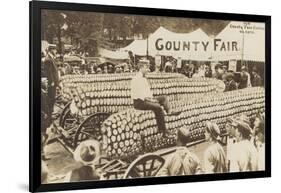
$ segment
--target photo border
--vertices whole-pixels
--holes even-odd
[[[31,1],[29,4],[29,25],[30,29],[29,37],[30,43],[29,47],[30,53],[29,59],[30,63],[29,68],[30,75],[29,76],[29,94],[29,123],[30,127],[29,134],[29,192],[35,192],[70,190],[118,187],[163,184],[193,182],[237,179],[254,178],[271,177],[271,16],[263,15],[252,15],[244,14],[222,13],[194,11],[176,10],[152,8],[100,5],[72,3],[37,1]],[[69,183],[41,184],[41,138],[40,126],[41,96],[41,41],[41,9],[54,10],[81,11],[124,14],[155,16],[177,17],[219,20],[241,21],[250,22],[265,22],[265,110],[266,114],[265,123],[265,166],[265,171],[244,172],[234,173],[208,174],[184,176],[152,177],[147,178],[129,179],[94,181],[89,181]]]

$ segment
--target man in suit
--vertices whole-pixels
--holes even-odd
[[[228,72],[224,75],[223,79],[225,79],[224,81],[226,86],[225,91],[228,91],[237,90],[237,84],[234,80],[234,74],[232,72]]]
[[[42,78],[44,77],[47,78],[48,84],[47,93],[49,100],[49,108],[51,112],[53,112],[54,104],[55,104],[56,90],[59,84],[58,71],[57,65],[55,60],[56,54],[56,49],[51,47],[48,47],[46,54],[46,56],[42,63],[43,67]]]
[[[242,66],[241,69],[241,78],[240,83],[238,87],[239,89],[248,88],[246,87],[251,87],[250,75],[247,70],[246,66]]]
[[[252,86],[255,87],[262,86],[262,79],[260,75],[258,74],[257,69],[258,68],[254,67],[252,73]]]

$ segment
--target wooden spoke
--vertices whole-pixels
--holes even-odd
[[[88,117],[81,123],[76,131],[74,138],[73,145],[75,147],[76,147],[83,141],[89,139],[93,139],[100,140],[101,138],[101,133],[100,129],[103,122],[110,114],[106,113],[97,113]]]
[[[142,156],[141,156],[131,163],[124,175],[124,178],[146,177],[148,177],[155,176],[158,172],[163,166],[165,161],[161,156],[155,154],[149,153]],[[157,166],[155,166],[156,164],[157,162]]]

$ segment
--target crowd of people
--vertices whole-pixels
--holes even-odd
[[[215,68],[213,70],[211,67],[211,63],[209,62],[205,63],[201,62],[195,64],[190,61],[187,63],[180,60],[178,61],[171,57],[167,57],[167,61],[163,65],[155,64],[154,58],[147,60],[150,66],[149,67],[150,71],[167,72],[172,72],[184,74],[187,78],[196,78],[201,77],[216,78],[224,81],[226,86],[225,91],[229,91],[254,86],[263,86],[263,80],[257,67],[255,65],[250,72],[246,65],[242,64],[240,72],[234,72],[228,69],[228,66],[224,64],[218,62],[214,64]],[[105,61],[101,62],[97,60],[87,60],[88,56],[88,53],[84,51],[80,51],[72,50],[68,51],[63,54],[58,54],[56,48],[50,47],[47,52],[42,52],[42,61],[51,57],[56,65],[56,69],[59,78],[60,77],[67,74],[102,74],[125,73],[134,72],[138,71],[136,63],[143,58],[134,56],[126,61],[120,62]],[[76,57],[75,61],[67,60],[66,59],[72,57]]]
[[[179,147],[176,152],[169,156],[165,163],[164,167],[159,171],[158,176],[185,175],[192,175],[206,173],[218,173],[235,172],[256,171],[265,169],[264,156],[264,120],[261,115],[257,115],[255,119],[251,123],[245,115],[241,115],[240,117],[229,119],[225,126],[227,131],[227,143],[222,142],[222,137],[219,129],[216,123],[207,121],[205,124],[205,140],[207,141],[208,145],[204,151],[203,160],[200,160],[195,153],[190,151],[182,145],[185,145],[181,141],[183,135],[179,135],[178,140],[178,145]],[[183,130],[187,130],[184,127],[180,132],[184,132],[185,138],[187,134]],[[223,150],[225,146],[227,150]],[[253,124],[253,127],[249,126]]]
[[[264,170],[264,115],[257,115],[255,120],[250,120],[246,115],[230,118],[225,126],[227,133],[227,143],[223,144],[221,133],[216,123],[212,122],[205,122],[205,136],[208,146],[204,153],[204,157],[201,161],[195,153],[189,151],[182,139],[188,137],[189,128],[183,128],[178,131],[178,147],[177,151],[169,156],[166,160],[164,165],[158,173],[157,176],[190,175],[204,173],[214,173],[235,172]],[[75,67],[64,61],[62,56],[58,55],[56,49],[48,48],[42,55],[41,108],[41,121],[42,143],[44,144],[48,138],[46,130],[52,123],[52,115],[56,98],[56,94],[59,83],[60,77],[66,74],[99,74],[136,72],[138,68],[130,62],[118,64],[119,65],[107,64],[100,66],[96,63],[89,63],[83,58],[87,56],[87,52],[78,54],[81,59],[81,64]],[[226,69],[228,67],[217,62],[214,73],[209,65],[184,65],[176,70],[177,72],[193,78],[200,77],[212,77],[222,80],[225,84],[225,91],[229,91],[254,86],[262,86],[262,79],[255,67],[250,74],[246,66],[242,66],[240,74],[239,82],[236,82],[235,73]],[[99,180],[104,178],[102,171],[96,170],[95,165],[100,156],[100,148],[95,142],[90,140],[81,143],[77,149],[75,159],[81,166],[71,171],[65,181]],[[157,123],[164,135],[170,135],[165,128],[164,117],[165,113],[161,107],[154,105],[158,102],[161,106],[167,102],[162,98],[157,98],[157,102],[146,100],[146,98],[153,98],[152,94],[145,96],[149,92],[144,92],[145,84],[140,85],[140,81],[145,82],[143,73],[135,76],[136,81],[132,80],[135,89],[132,93],[132,98],[134,101],[134,107],[141,110],[150,109],[156,113]],[[49,173],[46,166],[42,166],[42,177],[47,182]],[[172,72],[169,63],[164,68],[164,72]],[[74,54],[77,56],[77,53],[68,53],[68,55]],[[151,69],[148,66],[147,70]],[[167,111],[168,114],[172,112]]]
[[[205,139],[208,147],[204,150],[203,159],[199,159],[195,152],[191,151],[185,145],[185,139],[188,135],[187,128],[184,127],[178,131],[177,146],[176,151],[165,158],[165,163],[155,176],[172,176],[187,175],[206,174],[217,173],[236,172],[259,171],[265,169],[265,156],[264,125],[264,116],[260,114],[257,115],[254,120],[250,120],[246,115],[242,114],[241,116],[228,119],[225,127],[227,131],[226,142],[223,142],[219,127],[216,123],[208,121],[204,123],[205,133]],[[100,163],[101,155],[101,147],[97,141],[93,140],[86,140],[78,146],[74,153],[74,158],[78,165],[79,166],[69,172],[64,177],[64,182],[73,182],[89,180],[105,180],[105,174],[102,170],[96,167]],[[44,164],[42,177],[43,175],[45,182],[46,182],[52,178],[52,175]]]

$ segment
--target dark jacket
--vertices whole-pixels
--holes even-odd
[[[50,85],[54,85],[55,87],[58,86],[59,80],[58,75],[58,71],[57,66],[54,59],[49,55],[48,54],[43,64],[44,65],[43,69],[44,67],[44,73],[42,74],[43,78],[45,76],[48,80],[48,84]]]
[[[233,80],[228,81],[226,82],[226,86],[225,91],[228,91],[237,90],[237,85],[235,81]]]
[[[247,87],[248,80],[248,76],[246,74],[242,74],[241,77],[240,84],[239,85],[239,89],[242,89]]]
[[[257,74],[253,76],[255,77],[252,78],[252,85],[253,87],[262,86],[262,78]]]

